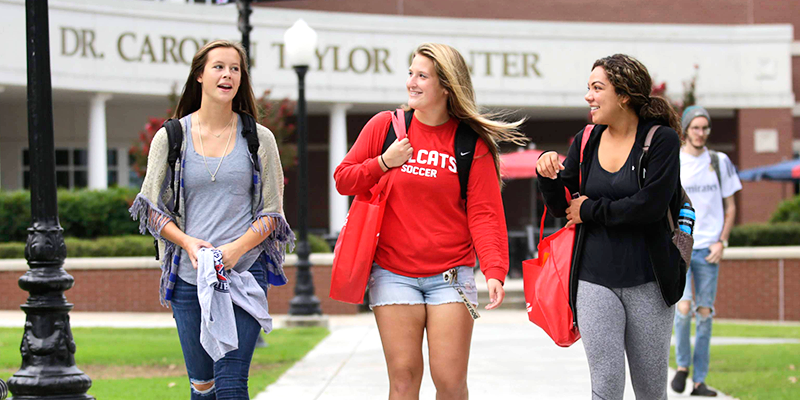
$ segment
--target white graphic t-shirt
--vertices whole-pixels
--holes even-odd
[[[711,164],[711,158],[709,153],[706,149],[700,156],[695,157],[683,151],[680,152],[680,168],[681,182],[693,205],[696,215],[696,219],[693,236],[694,240],[694,249],[703,249],[718,241],[722,231],[724,220],[723,198],[729,197],[742,188],[741,182],[731,161],[724,153],[718,152],[721,185]]]

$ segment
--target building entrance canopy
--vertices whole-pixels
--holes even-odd
[[[309,102],[339,103],[396,104],[405,101],[404,84],[410,57],[417,44],[428,41],[447,43],[459,49],[471,66],[479,104],[509,107],[585,107],[583,96],[591,66],[595,59],[615,53],[625,53],[641,58],[657,81],[665,81],[673,96],[679,97],[683,82],[694,74],[694,65],[700,66],[697,93],[708,108],[781,108],[794,106],[791,90],[791,46],[793,35],[791,25],[664,25],[546,22],[408,17],[289,10],[257,7],[252,16],[251,50],[254,61],[253,80],[257,93],[270,88],[275,96],[295,97],[296,80],[286,60],[282,42],[283,33],[297,18],[303,18],[319,33],[319,46],[306,83]],[[236,5],[202,6],[143,1],[65,0],[50,2],[50,26],[53,88],[92,92],[162,95],[182,88],[193,54],[203,43],[216,39],[239,39]],[[0,72],[0,85],[25,86],[25,41],[9,39],[3,68]],[[0,0],[0,27],[7,38],[22,38],[24,33],[24,0]]]

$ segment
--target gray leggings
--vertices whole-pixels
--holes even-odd
[[[625,356],[627,352],[632,383],[637,399],[667,400],[668,362],[674,307],[666,307],[656,281],[634,287],[614,289],[580,280],[578,285],[577,308],[579,328],[589,364],[591,379],[593,400],[615,400],[623,398],[625,383]]]

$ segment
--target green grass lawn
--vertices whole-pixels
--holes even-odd
[[[709,374],[706,380],[707,384],[741,400],[800,400],[800,344],[780,344],[778,345],[719,345],[711,347]],[[722,337],[758,337],[781,338],[800,338],[800,326],[788,325],[745,325],[737,323],[713,323],[713,336]],[[673,346],[671,350],[670,363],[672,369],[676,367]]]
[[[188,397],[189,387],[176,329],[125,329],[103,328],[74,328],[73,333],[77,347],[76,364],[94,380],[89,393],[99,399],[131,400],[135,399],[182,400]],[[257,348],[253,357],[249,383],[251,397],[272,383],[292,365],[301,358],[329,333],[325,328],[298,328],[294,329],[277,329],[264,337],[269,346],[262,348]],[[5,380],[18,370],[21,362],[19,347],[22,335],[22,328],[0,328],[0,376]]]
[[[713,324],[713,331],[712,336],[721,337],[748,337],[771,338],[793,338],[800,339],[800,325],[774,325],[764,324],[760,325],[754,324],[744,324],[736,322],[730,322],[720,323],[715,321]],[[693,321],[691,335],[695,334],[695,325]]]

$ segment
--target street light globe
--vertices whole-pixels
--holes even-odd
[[[284,41],[286,56],[289,63],[292,67],[301,66],[309,66],[314,59],[317,42],[317,34],[303,19],[299,19],[284,33]]]

